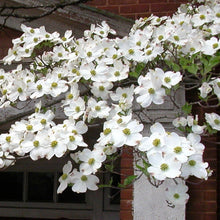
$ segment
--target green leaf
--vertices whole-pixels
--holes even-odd
[[[145,63],[138,63],[136,66],[134,71],[129,72],[129,74],[131,77],[138,78],[141,74],[146,65]]]
[[[150,166],[149,162],[148,164],[144,159],[142,160],[144,167],[140,166],[141,165],[136,164],[136,167],[147,176],[149,176],[148,170],[148,166],[149,168]]]
[[[128,176],[128,177],[124,179],[123,185],[125,186],[129,185],[135,180],[137,176],[135,175],[130,175],[132,176]]]
[[[111,178],[108,184],[102,184],[98,185],[99,188],[110,187],[112,187],[113,179],[114,178]]]
[[[196,74],[198,71],[198,66],[195,64],[191,64],[190,66],[186,66],[185,69],[189,72],[193,74]]]
[[[179,71],[180,71],[180,66],[177,64],[169,60],[165,60],[165,62],[169,67],[171,69],[176,72]]]
[[[192,105],[191,105],[187,103],[186,104],[182,106],[182,111],[187,115],[191,113],[192,109]]]
[[[113,172],[114,167],[113,164],[105,164],[105,169],[111,172]]]
[[[138,74],[137,72],[129,72],[129,76],[133,77],[137,79],[139,75]]]

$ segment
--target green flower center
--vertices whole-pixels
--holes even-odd
[[[11,142],[11,136],[8,136],[5,138],[7,142]]]
[[[90,57],[92,56],[92,52],[88,51],[90,52],[87,52],[87,56]]]
[[[118,55],[116,54],[115,53],[112,57],[113,59],[117,59]]]
[[[99,86],[99,91],[104,91],[105,89],[105,87],[103,86]]]
[[[98,111],[102,110],[101,109],[101,107],[99,106],[95,106],[95,110]]]
[[[72,133],[76,135],[79,133],[75,130],[72,130]]]
[[[40,85],[37,85],[37,88],[39,91],[42,90],[42,85],[38,84]]]
[[[95,76],[96,75],[96,71],[95,70],[91,70],[90,72],[92,76]]]
[[[163,172],[164,171],[168,170],[169,166],[165,163],[164,163],[162,164],[161,164],[160,168]]]
[[[58,54],[58,57],[63,57],[63,55],[60,51]]]
[[[149,94],[155,94],[155,89],[151,88],[149,88],[148,91]]]
[[[68,94],[67,98],[70,99],[74,98],[73,97],[73,95],[72,94]]]
[[[141,41],[139,41],[137,42],[136,43],[137,46],[141,46]]]
[[[61,180],[63,180],[67,179],[68,175],[65,173],[64,173],[61,178],[63,179]]]
[[[118,125],[119,124],[122,123],[123,120],[121,118],[117,120]]]
[[[82,181],[87,181],[88,179],[84,174],[81,178]]]
[[[37,140],[33,142],[34,147],[38,147],[39,145],[39,140],[38,142]]]
[[[160,139],[154,139],[153,141],[153,145],[156,147],[159,146],[161,142]]]
[[[69,136],[69,140],[70,142],[74,142],[75,141],[75,137],[73,136]]]
[[[176,193],[172,196],[176,199],[179,199],[180,197],[181,196],[177,193]]]
[[[191,160],[187,163],[191,166],[195,166],[196,165],[196,161],[195,160]]]
[[[200,19],[203,20],[207,17],[204,15],[200,15]]]
[[[175,41],[179,41],[179,39],[180,41],[179,36],[176,35],[173,37]]]
[[[107,128],[103,131],[104,135],[109,135],[107,134],[111,133],[111,129],[109,128]]]
[[[160,40],[160,41],[164,38],[163,35],[159,35],[161,36],[158,36],[158,40]]]
[[[178,153],[177,154],[182,152],[182,148],[179,146],[178,146],[174,148],[174,153]]]
[[[59,85],[55,82],[54,82],[50,85],[54,88],[55,88]]]
[[[117,71],[113,74],[117,77],[120,76],[120,72],[118,71]]]
[[[81,110],[79,106],[77,106],[76,105],[75,110],[77,113],[81,111],[79,110]]]
[[[57,146],[58,142],[56,141],[52,141],[51,144],[52,149],[53,148]]]
[[[218,47],[218,43],[215,43],[212,45],[214,50],[215,49]]]
[[[220,124],[220,120],[216,119],[215,118],[214,122],[217,126],[218,125]]]
[[[62,37],[62,40],[65,41],[68,39],[66,37]]]
[[[127,98],[128,95],[125,93],[123,93],[122,96],[123,98]]]
[[[151,55],[152,54],[152,50],[147,50],[146,55]]]
[[[123,130],[123,133],[126,135],[130,135],[131,133],[130,129],[126,128]]]
[[[38,42],[38,38],[34,38],[34,42],[37,43]]]
[[[167,84],[168,83],[171,81],[171,78],[169,77],[165,77],[164,80]]]
[[[26,128],[29,132],[30,131],[33,129],[33,126],[31,125],[27,125]]]
[[[41,119],[40,123],[43,125],[45,125],[47,121],[45,120],[47,119]]]
[[[88,161],[89,166],[90,165],[93,165],[95,163],[95,159],[94,158],[90,158]]]
[[[7,90],[6,89],[2,91],[2,94],[5,95],[7,94]]]
[[[23,89],[21,87],[16,90],[20,93],[24,92],[23,91]]]
[[[131,55],[135,54],[134,53],[134,50],[133,49],[129,49],[128,53]]]

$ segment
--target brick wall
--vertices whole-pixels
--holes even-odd
[[[198,180],[192,180],[193,184],[188,184],[190,188],[189,192],[190,194],[190,199],[187,205],[186,210],[186,220],[213,220],[217,219],[217,201],[220,197],[216,195],[220,190],[217,190],[218,185],[219,171],[218,167],[219,163],[217,159],[219,157],[220,150],[216,150],[220,147],[213,144],[207,140],[203,142],[207,146],[205,151],[204,160],[208,162],[211,168],[214,172],[212,177],[202,183],[194,183]],[[152,14],[160,16],[168,15],[172,15],[176,10],[181,3],[187,2],[187,0],[93,0],[89,5],[105,10],[109,11],[113,13],[133,19],[137,19],[141,17],[146,17]],[[120,212],[121,220],[128,220],[133,219],[132,214],[132,209],[131,202],[133,197],[132,188],[126,190],[122,190],[121,195],[121,207]],[[128,172],[132,173],[132,164],[130,160],[133,159],[127,154],[122,157],[121,172]],[[216,136],[210,140],[216,140]]]
[[[207,181],[201,184],[197,184],[195,185],[189,184],[190,188],[190,193],[191,197],[187,206],[187,220],[215,220],[217,216],[217,192],[219,193],[220,190],[216,191],[220,184],[217,184],[217,180],[219,177],[219,169],[216,168],[220,165],[216,158],[219,157],[220,150],[216,146],[209,142],[204,143],[207,147],[205,154],[205,160],[208,161],[211,167],[214,171],[213,176]],[[89,4],[92,6],[125,16],[129,18],[136,18],[148,16],[152,13],[158,15],[163,15],[172,14],[176,9],[182,1],[176,0],[94,0]],[[128,220],[133,219],[132,214],[132,206],[133,194],[132,187],[121,191],[121,208],[120,210],[121,220]],[[16,31],[9,29],[5,29],[4,32],[0,30],[0,59],[7,54],[8,49],[11,45],[11,39],[18,37],[20,35],[18,31]],[[121,163],[121,169],[122,174],[133,174],[132,154],[128,152],[124,152]],[[220,194],[218,197],[220,199]],[[122,179],[123,182],[123,176]]]
[[[152,14],[154,14],[160,16],[168,15],[172,14],[181,3],[186,2],[188,1],[186,0],[93,0],[87,4],[89,4],[89,5],[118,14],[129,18],[136,19],[142,17],[146,17]]]
[[[8,28],[4,28],[3,30],[0,30],[0,59],[2,59],[5,55],[6,57],[9,48],[12,47],[12,43],[11,40],[15,38],[16,38],[21,35],[21,32],[13,30]]]

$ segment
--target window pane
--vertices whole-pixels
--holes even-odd
[[[19,172],[0,172],[0,200],[3,201],[22,201],[23,189],[23,173]]]
[[[28,174],[28,201],[33,202],[51,202],[53,201],[53,197],[54,179],[54,174],[52,173],[37,173],[33,172],[29,173]]]
[[[120,189],[110,188],[110,204],[120,204]],[[114,186],[118,186],[118,185],[120,182],[120,175],[116,174],[111,174],[112,179],[113,181],[112,185]]]
[[[71,190],[71,187],[67,187],[61,194],[58,194],[58,202],[61,203],[84,203],[86,202],[86,198],[85,193],[76,193]]]

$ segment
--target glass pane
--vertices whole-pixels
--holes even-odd
[[[54,174],[52,173],[38,173],[33,172],[29,173],[28,174],[28,201],[33,202],[52,202],[53,200],[54,179]]]
[[[76,193],[71,190],[71,187],[67,187],[61,194],[58,194],[58,202],[61,203],[86,203],[86,194],[84,193]]]
[[[120,204],[120,189],[110,188],[110,204]],[[113,181],[112,185],[114,186],[118,186],[118,185],[120,182],[120,175],[118,174],[111,174],[112,179]]]
[[[0,200],[3,201],[22,201],[23,189],[23,173],[19,172],[0,172]]]

